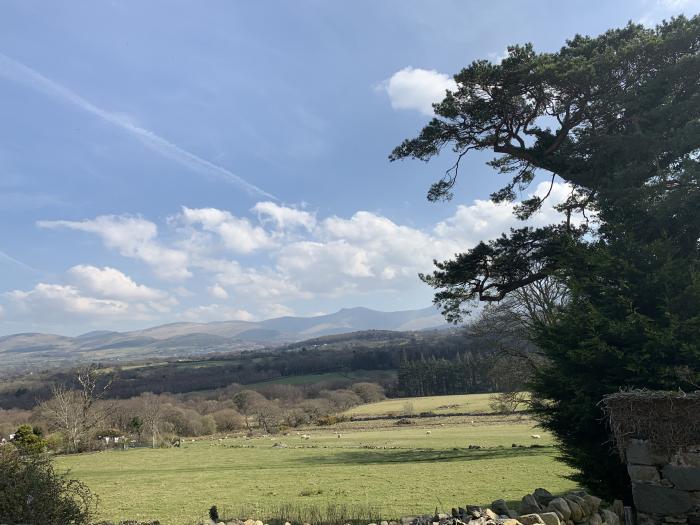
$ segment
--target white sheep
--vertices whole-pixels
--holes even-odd
[[[426,430],[426,435],[430,435],[431,433],[431,432],[429,429],[427,432]]]
[[[542,437],[538,434],[533,434],[532,433],[531,438],[535,439],[539,439]]]

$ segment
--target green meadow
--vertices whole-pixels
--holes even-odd
[[[59,468],[70,469],[71,475],[86,482],[100,498],[100,519],[159,519],[163,524],[182,525],[201,521],[212,504],[229,513],[264,519],[271,517],[280,505],[323,507],[330,504],[374,509],[388,519],[408,514],[433,512],[436,508],[448,511],[452,506],[489,503],[498,498],[515,501],[540,486],[558,493],[575,487],[565,477],[571,471],[556,459],[552,438],[526,418],[489,416],[470,418],[445,417],[417,419],[414,425],[398,425],[386,419],[379,424],[363,422],[294,431],[287,435],[250,438],[232,435],[186,442],[181,448],[111,451],[59,457],[57,461]],[[413,400],[416,406],[433,406],[435,398]],[[454,404],[458,396],[444,396],[439,406]],[[469,406],[481,403],[480,397],[468,396],[474,399]],[[482,449],[468,449],[469,445],[480,445]],[[371,413],[379,413],[376,406],[370,406]],[[532,439],[533,432],[541,435],[541,439]],[[524,447],[512,448],[513,442]],[[391,400],[385,404],[391,410]]]

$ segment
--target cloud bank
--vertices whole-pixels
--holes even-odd
[[[319,301],[342,301],[346,304],[362,304],[362,297],[386,294],[393,297],[424,291],[428,303],[429,293],[416,274],[433,270],[433,259],[443,260],[472,247],[479,241],[494,238],[514,227],[524,225],[513,216],[513,204],[476,200],[470,205],[459,205],[449,217],[423,228],[400,224],[381,214],[363,210],[346,217],[334,215],[323,217],[302,208],[261,201],[242,214],[223,209],[183,207],[159,225],[138,215],[105,215],[79,221],[45,220],[36,224],[47,231],[66,230],[96,236],[108,251],[143,265],[159,285],[140,283],[113,266],[98,267],[87,262],[70,267],[59,282],[39,282],[33,289],[12,291],[4,296],[7,317],[26,315],[56,319],[176,320],[203,321],[231,319],[248,320],[294,314],[301,304],[304,311],[317,311]],[[535,226],[558,222],[562,218],[553,206],[565,199],[569,189],[565,184],[555,184],[543,209],[526,224]],[[550,183],[541,183],[533,193],[544,196]]]

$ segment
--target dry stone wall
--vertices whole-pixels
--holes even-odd
[[[700,445],[683,449],[674,453],[667,453],[653,445],[650,440],[630,439],[627,443],[625,453],[632,485],[638,525],[681,524],[700,525]]]

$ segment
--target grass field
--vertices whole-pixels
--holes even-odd
[[[247,438],[241,436],[188,442],[182,448],[160,449],[137,449],[57,457],[58,468],[70,469],[73,476],[86,482],[99,496],[101,519],[158,519],[165,525],[189,524],[202,519],[211,505],[216,504],[221,509],[258,509],[258,517],[267,518],[265,510],[284,504],[321,507],[330,503],[379,508],[383,516],[389,518],[414,513],[425,513],[458,505],[488,503],[497,498],[517,500],[541,485],[557,493],[573,488],[572,483],[562,477],[571,471],[556,460],[551,438],[526,419],[480,416],[475,419],[450,417],[430,419],[430,426],[420,425],[398,426],[385,420],[382,427],[366,423],[343,428],[339,439],[334,428],[304,430],[312,437],[305,441],[295,432],[288,436]],[[512,442],[528,446],[536,442],[542,448],[511,448]],[[478,450],[468,450],[470,443],[485,447]],[[541,433],[542,439],[532,440],[532,432]],[[286,448],[272,446],[277,442],[285,443]]]
[[[435,396],[415,398],[399,398],[389,399],[375,403],[367,404],[352,408],[346,412],[347,415],[358,416],[401,415],[406,413],[409,408],[415,415],[424,412],[432,412],[437,414],[470,413],[490,413],[489,400],[491,394],[471,394],[466,395]]]

